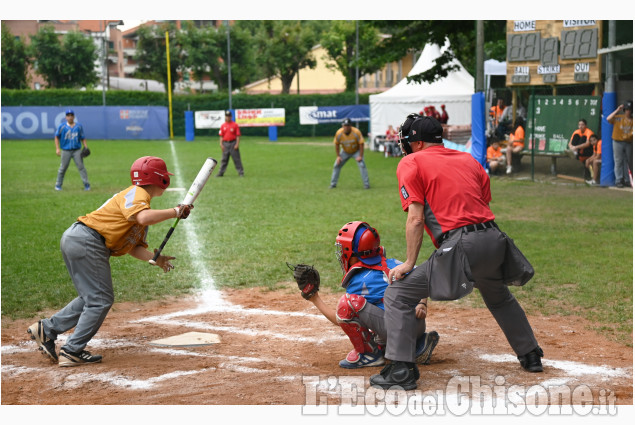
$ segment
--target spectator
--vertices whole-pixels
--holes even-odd
[[[364,139],[362,134],[357,128],[353,127],[350,119],[346,118],[342,123],[342,127],[335,134],[333,142],[335,146],[336,158],[333,169],[330,186],[331,189],[335,188],[338,182],[341,169],[346,162],[351,158],[355,158],[358,165],[365,189],[370,189],[369,179],[367,169],[363,159],[364,149]]]
[[[397,145],[398,136],[397,132],[392,125],[389,125],[385,135],[386,136],[385,140],[384,151],[386,157],[391,156],[399,156],[400,151]]]
[[[447,124],[449,120],[449,116],[445,108],[446,108],[445,104],[442,104],[441,107],[442,111],[441,116],[441,120],[439,121],[443,124]]]
[[[633,169],[633,136],[632,101],[628,101],[623,104],[618,106],[618,108],[607,117],[607,121],[613,125],[612,140],[613,138],[614,168],[617,187],[631,186],[629,174]]]
[[[524,122],[522,118],[518,117],[514,123],[514,131],[509,137],[509,142],[506,149],[507,168],[506,171],[507,175],[512,173],[512,158],[513,154],[517,154],[523,150],[525,145],[524,141],[525,137]]]
[[[235,167],[240,177],[244,177],[244,171],[239,150],[239,146],[241,133],[238,124],[232,121],[232,113],[228,109],[225,113],[225,121],[221,126],[219,131],[220,141],[219,141],[222,152],[221,168],[215,177],[223,177],[229,162],[229,158],[231,155]]]
[[[75,121],[75,115],[72,109],[66,110],[66,121],[58,127],[54,138],[56,151],[56,155],[61,157],[61,162],[59,167],[55,186],[55,190],[61,191],[65,174],[70,163],[72,157],[78,170],[84,186],[84,190],[90,190],[90,186],[86,171],[81,154],[82,150],[82,143],[84,148],[87,148],[87,143],[84,134],[83,126],[79,123]]]
[[[489,111],[490,121],[490,134],[494,133],[497,129],[499,125],[501,118],[505,108],[504,100],[498,97],[496,105],[492,106]]]
[[[601,147],[602,142],[597,137],[594,133],[588,138],[591,144],[593,149],[593,154],[585,162],[585,166],[590,172],[592,179],[586,181],[587,184],[594,185],[600,185],[601,156]]]
[[[505,162],[505,158],[499,141],[495,136],[492,140],[491,146],[487,148],[487,155],[486,155],[488,167],[491,174],[498,174],[498,168],[504,166]]]
[[[579,160],[584,165],[586,160],[593,154],[593,149],[589,140],[590,136],[594,134],[592,130],[587,127],[587,121],[582,118],[578,122],[578,129],[574,131],[569,142],[567,154],[572,157]],[[585,180],[591,179],[591,175],[585,166]]]

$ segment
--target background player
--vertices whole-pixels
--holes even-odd
[[[57,128],[54,139],[56,151],[56,155],[61,157],[61,162],[59,167],[55,186],[55,190],[61,191],[65,174],[70,163],[71,158],[73,159],[79,172],[86,191],[90,190],[90,184],[87,176],[87,172],[81,155],[82,145],[87,149],[87,142],[84,133],[83,126],[79,123],[75,122],[75,115],[72,109],[66,110],[66,122],[64,122]]]
[[[147,156],[133,162],[130,173],[133,185],[116,194],[95,211],[80,217],[63,234],[60,245],[63,257],[78,296],[62,309],[49,318],[38,321],[29,327],[27,331],[43,353],[62,366],[75,366],[83,364],[101,362],[102,356],[92,354],[84,348],[100,328],[114,300],[110,263],[110,257],[128,254],[147,263],[153,256],[146,241],[148,226],[177,217],[186,219],[193,205],[183,205],[161,210],[151,210],[150,205],[152,198],[162,195],[170,183],[170,174],[162,158]],[[58,335],[75,328],[59,351],[59,359],[55,349],[55,341]],[[174,267],[170,262],[174,257],[160,255],[156,262],[166,273]]]
[[[368,173],[363,157],[364,151],[364,139],[362,134],[357,128],[353,127],[350,119],[346,118],[342,123],[342,127],[336,132],[333,142],[335,146],[336,156],[331,179],[330,188],[335,188],[338,182],[341,169],[348,160],[354,157],[357,162],[365,189],[370,189]]]
[[[350,369],[383,365],[385,361],[383,356],[386,338],[386,329],[384,325],[384,313],[383,296],[386,289],[389,269],[401,264],[398,260],[385,258],[385,248],[380,246],[380,237],[376,230],[365,222],[355,221],[348,223],[341,228],[336,239],[336,253],[344,274],[341,285],[347,291],[339,300],[336,310],[326,305],[317,291],[308,298],[332,323],[341,327],[353,344],[353,350],[339,363],[341,367]],[[425,333],[427,309],[427,299],[422,299],[416,307],[416,333],[417,339],[415,361],[420,364],[427,364],[439,339],[437,331]]]

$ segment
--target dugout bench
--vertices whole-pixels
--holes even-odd
[[[550,170],[552,175],[557,175],[557,160],[560,158],[571,158],[566,152],[566,144],[557,148],[549,150],[545,149],[545,144],[539,142],[538,148],[534,152],[535,157],[547,157],[551,158],[551,163]],[[517,154],[512,154],[512,168],[516,170],[520,169],[522,157],[526,155],[530,157],[532,156],[531,142],[526,144],[526,146],[522,151]]]

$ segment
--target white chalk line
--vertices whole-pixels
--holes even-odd
[[[543,366],[552,367],[564,371],[568,376],[575,377],[594,375],[600,376],[604,378],[628,377],[632,377],[632,368],[616,368],[604,365],[600,366],[596,366],[578,362],[561,360],[542,359]],[[490,354],[484,354],[479,357],[487,361],[495,363],[518,363],[517,357],[507,354],[492,355]]]

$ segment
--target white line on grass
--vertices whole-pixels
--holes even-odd
[[[191,218],[185,223],[184,227],[186,234],[186,239],[188,242],[188,247],[192,261],[192,267],[196,272],[202,287],[201,300],[203,305],[223,305],[225,303],[220,292],[216,289],[214,281],[205,264],[201,258],[205,258],[202,254],[197,231],[196,230],[196,219],[195,221],[196,211]],[[175,179],[178,187],[187,187],[184,182],[175,147],[175,143],[171,139],[170,144],[173,159]]]

